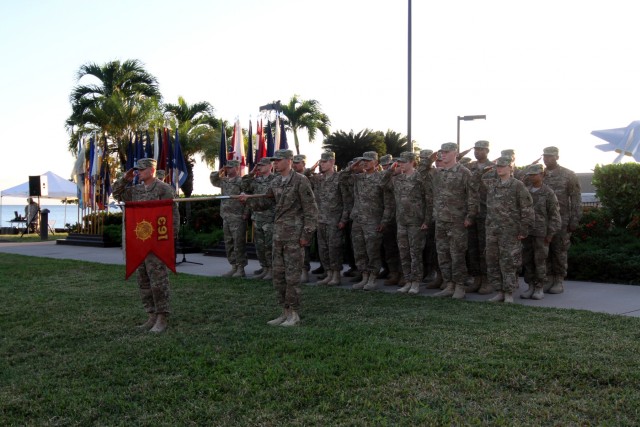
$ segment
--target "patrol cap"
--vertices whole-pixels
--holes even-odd
[[[359,157],[355,157],[352,161],[353,163],[354,161],[354,163],[359,161],[364,160],[364,158],[360,156]]]
[[[532,164],[534,165],[529,165],[526,170],[526,175],[534,175],[541,174],[544,172],[544,168],[542,164]]]
[[[458,149],[457,145],[456,143],[448,142],[442,144],[440,152],[441,151],[446,152],[457,151]]]
[[[286,149],[280,149],[275,152],[273,157],[269,158],[272,160],[291,159],[293,159],[293,154],[292,150]]]
[[[543,155],[549,155],[558,156],[559,154],[559,150],[558,148],[554,146],[550,146],[543,149]]]
[[[138,170],[142,170],[151,167],[155,168],[157,163],[155,162],[157,161],[151,158],[143,158],[138,160],[133,168],[133,169]]]
[[[397,161],[402,162],[410,162],[415,161],[416,157],[415,153],[409,152],[402,152],[400,156],[397,160]]]
[[[386,166],[392,163],[393,161],[393,157],[391,154],[387,154],[381,157],[380,157],[379,161],[380,165],[385,166]]]
[[[475,143],[474,148],[478,148],[489,149],[489,145],[490,145],[489,141],[484,140],[480,140]]]
[[[236,159],[232,159],[234,160],[228,160],[226,164],[225,163],[225,167],[231,168],[240,166],[240,161]]]
[[[271,161],[269,157],[263,157],[256,163],[259,165],[270,165],[271,163]]]
[[[433,153],[433,150],[427,149],[425,149],[420,151],[419,156],[422,159],[426,159],[430,157]]]
[[[293,156],[293,162],[296,163],[302,162],[306,162],[306,155],[302,154],[298,154]]]
[[[166,175],[166,171],[162,169],[158,170],[157,170],[156,174],[156,178],[162,181],[165,177]]]
[[[510,166],[512,161],[511,157],[505,156],[501,156],[496,162],[496,166]]]
[[[363,160],[370,161],[377,161],[378,159],[378,153],[374,151],[368,151],[364,153],[363,154]]]
[[[335,158],[335,153],[331,151],[329,151],[321,153],[321,157],[320,159],[321,161],[325,161],[334,160]]]
[[[515,150],[511,149],[506,149],[501,151],[501,156],[504,157],[512,157],[512,159],[515,155]]]
[[[471,162],[471,158],[467,157],[463,157],[458,161],[462,164],[465,165]]]

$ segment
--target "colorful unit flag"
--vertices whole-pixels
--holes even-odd
[[[175,263],[174,233],[173,226],[173,199],[162,200],[134,202],[125,202],[125,231],[126,253],[126,270],[125,279],[129,278],[132,273],[139,267],[149,253],[153,252],[171,271],[176,272]]]

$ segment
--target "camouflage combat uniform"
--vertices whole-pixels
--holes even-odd
[[[274,217],[274,208],[273,206],[264,210],[256,211],[251,211],[251,217],[254,223],[254,241],[258,260],[262,268],[272,268],[272,253]],[[247,194],[265,194],[276,176],[272,173],[265,177],[248,174],[242,177],[243,183],[243,191]]]
[[[577,229],[582,214],[580,185],[575,173],[568,169],[558,165],[555,169],[546,168],[545,174],[543,182],[553,190],[557,197],[562,221],[562,225],[559,231],[555,235],[549,247],[549,262],[547,274],[551,276],[559,276],[561,280],[567,275],[567,256],[570,245],[571,231]]]
[[[533,208],[535,216],[535,220],[527,238],[523,241],[523,255],[524,277],[526,283],[535,286],[533,287],[541,286],[546,276],[546,262],[548,255],[549,247],[545,242],[545,238],[553,236],[561,229],[561,219],[557,197],[551,188],[543,184],[541,188],[528,187],[533,201]]]
[[[364,273],[377,275],[380,271],[381,263],[380,251],[382,240],[382,233],[377,230],[378,226],[389,224],[392,213],[384,201],[384,194],[381,174],[377,171],[370,174],[364,173],[350,175],[354,178],[353,197],[353,208],[351,212],[352,226],[351,235],[356,265],[360,273]],[[350,169],[346,168],[345,173],[350,174]]]
[[[485,257],[486,235],[485,223],[487,207],[486,208],[487,189],[482,177],[487,167],[495,165],[490,161],[483,163],[478,163],[478,161],[471,161],[467,166],[471,173],[475,182],[474,186],[478,189],[478,212],[474,224],[468,228],[468,240],[469,274],[474,277],[481,276],[486,276],[486,262]]]
[[[347,176],[341,172],[335,172],[331,175],[321,174],[311,175],[310,180],[316,198],[318,209],[318,220],[317,231],[319,256],[321,264],[328,270],[341,272],[343,263],[343,230],[337,227],[340,222],[347,224],[349,213],[343,201],[343,191],[347,184]]]
[[[487,277],[490,285],[500,292],[511,293],[518,287],[517,280],[517,271],[522,262],[522,244],[517,236],[527,236],[534,221],[534,215],[531,196],[522,182],[513,176],[503,182],[499,179],[484,182],[489,184],[487,191],[486,244]]]
[[[148,314],[170,314],[169,300],[170,294],[167,266],[154,253],[149,253],[137,270],[137,281],[143,305]],[[120,201],[146,201],[172,199],[176,197],[174,189],[169,185],[156,179],[150,186],[140,183],[136,185],[128,186],[129,182],[125,178],[120,178],[113,184],[113,197]],[[180,225],[180,216],[177,203],[173,203],[173,222],[174,238],[178,232]]]
[[[433,190],[435,226],[435,237],[439,266],[445,283],[449,282],[462,287],[467,276],[466,253],[468,242],[467,230],[464,225],[465,220],[474,221],[477,213],[477,191],[473,185],[471,173],[468,169],[458,163],[448,169],[440,168],[433,176]]]
[[[228,199],[220,201],[220,214],[223,220],[223,227],[226,255],[229,262],[232,266],[243,267],[247,265],[246,242],[246,228],[249,212],[247,208],[237,200],[233,199]],[[239,175],[233,178],[224,177],[220,177],[216,170],[210,174],[211,185],[221,188],[221,194],[226,196],[231,195],[239,195],[242,191],[242,179]]]
[[[271,197],[248,200],[250,207],[256,210],[264,210],[274,205],[273,256],[272,271],[273,283],[277,296],[277,302],[286,309],[290,308],[297,312],[301,305],[300,273],[303,267],[304,251],[299,240],[310,241],[315,230],[318,218],[318,212],[314,194],[309,181],[304,175],[292,171],[288,176],[277,175],[265,193]]]
[[[416,171],[410,175],[402,174],[392,176],[393,172],[391,168],[383,173],[383,182],[390,182],[393,187],[393,191],[395,202],[395,216],[397,227],[397,239],[404,278],[406,282],[421,282],[424,276],[423,259],[423,252],[426,240],[426,230],[421,229],[422,224],[430,224],[433,207],[433,195],[430,181],[424,179],[424,176]]]

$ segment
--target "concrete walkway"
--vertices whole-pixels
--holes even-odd
[[[516,303],[526,305],[559,308],[579,309],[612,314],[640,317],[640,286],[633,286],[571,281],[565,281],[565,293],[557,295],[545,294],[545,298],[539,301],[519,299],[517,292],[514,299]],[[0,242],[0,252],[32,256],[86,261],[107,264],[124,265],[123,251],[119,248],[101,248],[65,245],[57,245],[54,240],[44,242],[26,243]],[[177,264],[177,272],[204,276],[219,276],[229,270],[229,265],[225,258],[208,256],[198,253],[184,255],[188,262]],[[246,270],[249,278],[254,270],[260,268],[256,260],[250,260]],[[484,301],[492,297],[475,294],[469,294],[466,299],[472,301]],[[395,292],[397,287],[384,286],[380,283],[379,291]],[[430,296],[438,291],[421,289],[419,296]],[[344,278],[342,288],[349,289],[351,284]],[[520,292],[527,288],[520,278]],[[183,254],[178,254],[176,259],[179,263],[183,258]],[[312,263],[312,269],[317,267],[319,263]],[[311,280],[315,282],[315,276],[311,274]]]

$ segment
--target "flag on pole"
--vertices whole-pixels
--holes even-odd
[[[125,279],[129,278],[151,251],[175,273],[175,258],[173,224],[173,200],[159,200],[136,202],[125,202],[125,224],[126,268]]]
[[[221,136],[219,154],[219,169],[217,170],[222,170],[225,165],[226,165],[227,159],[226,136],[226,131],[225,124],[223,120],[221,120]]]
[[[261,118],[259,125],[257,123],[257,133],[256,137],[258,141],[258,147],[255,161],[258,162],[262,158],[267,156],[267,151],[264,137],[264,133],[262,124],[262,120]]]
[[[244,149],[244,145],[242,129],[241,127],[239,118],[237,118],[234,127],[234,139],[233,143],[234,151],[234,159],[240,161],[241,170],[241,176],[244,175],[246,165],[246,161]]]
[[[254,147],[253,141],[252,126],[251,120],[249,120],[248,141],[248,142],[247,165],[250,172],[253,169],[254,165],[254,157],[253,155],[254,151],[253,147]]]
[[[148,158],[153,158],[153,149],[151,145],[150,135],[149,134],[148,130],[145,132],[146,136],[145,153],[145,157]]]
[[[182,152],[181,147],[179,141],[179,135],[177,127],[175,133],[174,150],[174,154],[173,169],[174,177],[173,181],[176,191],[186,182],[188,175],[187,167],[184,156]]]
[[[267,156],[269,157],[273,157],[275,152],[275,147],[273,139],[273,135],[272,135],[270,122],[268,120],[267,127]]]
[[[280,148],[281,142],[280,121],[278,114],[277,116],[276,114],[275,133],[275,151],[279,150],[281,147]]]
[[[156,132],[154,132],[153,152],[153,156],[154,160],[158,161],[159,156],[160,152],[159,133],[159,130]]]
[[[286,133],[283,120],[281,120],[280,123],[280,134],[281,132],[280,141],[280,149],[286,149],[290,148],[288,146]]]

